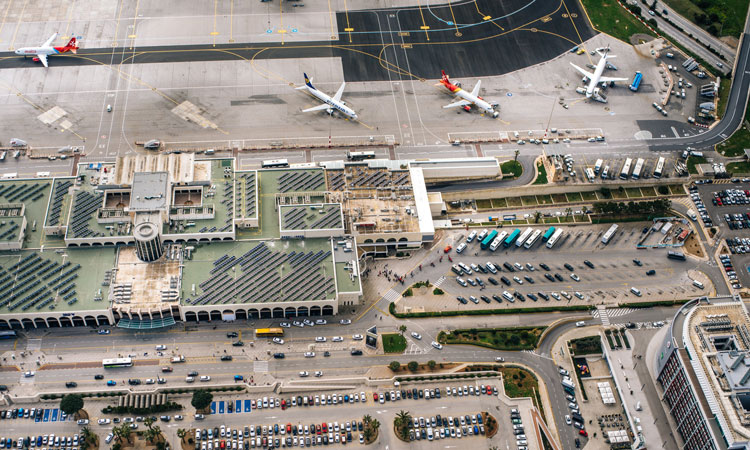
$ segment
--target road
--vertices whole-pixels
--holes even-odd
[[[700,149],[710,148],[728,138],[732,133],[738,129],[742,122],[750,88],[750,36],[745,33],[739,50],[726,112],[720,122],[708,131],[699,135],[682,138],[675,138],[653,139],[646,142],[652,151],[674,150],[683,150],[688,146]]]
[[[668,19],[679,26],[684,30],[684,34],[692,34],[693,38],[697,39],[706,45],[716,50],[725,57],[730,66],[735,60],[736,50],[717,38],[713,36],[703,29],[686,18],[682,16],[675,11],[664,2],[657,2],[655,10],[660,11],[666,10]]]

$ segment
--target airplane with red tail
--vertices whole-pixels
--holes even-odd
[[[467,92],[460,87],[460,83],[452,84],[443,70],[440,83],[448,89],[452,94],[461,99],[443,107],[445,109],[449,108],[460,107],[470,113],[472,105],[485,112],[493,118],[497,118],[500,113],[494,109],[499,108],[498,104],[488,102],[478,95],[481,84],[481,80],[479,80],[471,92]]]
[[[40,61],[46,67],[48,67],[48,56],[52,55],[56,55],[68,52],[77,53],[78,50],[76,37],[72,37],[65,46],[53,47],[52,44],[59,34],[55,32],[41,47],[26,47],[15,50],[15,54],[24,56],[25,57],[32,56],[34,61],[38,62]]]

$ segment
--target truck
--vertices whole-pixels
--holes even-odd
[[[691,210],[688,210],[687,213],[691,220],[695,221],[697,220],[697,216],[695,211]]]
[[[635,92],[638,91],[641,82],[643,77],[641,72],[637,71],[634,76],[633,83],[629,86],[630,90]]]
[[[594,167],[594,173],[598,176],[600,172],[602,167],[603,161],[602,159],[597,159],[597,160]]]
[[[179,355],[172,357],[171,360],[172,363],[184,363],[185,361],[185,356],[183,355]]]

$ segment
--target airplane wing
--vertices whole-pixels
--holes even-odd
[[[321,104],[321,105],[306,109],[301,112],[312,112],[317,111],[326,110],[331,107],[327,104]]]
[[[610,77],[606,77],[602,76],[599,80],[601,82],[623,81],[627,81],[630,79],[626,78]]]
[[[588,78],[591,79],[593,78],[593,74],[572,63],[570,63],[572,66],[582,74]]]
[[[48,67],[48,64],[47,55],[42,54],[38,54],[37,57],[42,63],[45,66],[43,67]]]
[[[478,80],[478,81],[471,93],[474,96],[478,96],[481,84],[481,80]]]
[[[443,109],[458,107],[462,107],[471,105],[472,103],[468,101],[464,100],[459,100],[461,101],[454,102],[448,105],[442,107],[445,108]]]
[[[54,33],[43,45],[42,43],[42,47],[50,47],[55,39],[57,38],[58,34],[59,33]]]
[[[340,87],[336,93],[333,98],[333,100],[338,102],[341,101],[341,98],[345,88],[346,83],[344,82],[343,81]]]

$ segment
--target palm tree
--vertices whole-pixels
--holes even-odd
[[[517,159],[520,153],[520,150],[516,149],[514,152],[514,161],[517,161]]]
[[[365,415],[363,418],[363,424],[367,425],[372,421],[372,417],[369,415]]]
[[[161,434],[161,430],[159,426],[154,426],[149,428],[146,432],[146,436],[145,437],[146,441],[153,444],[156,440]]]
[[[571,210],[573,209],[569,207],[565,209],[566,216],[570,216],[571,215],[573,210]]]
[[[402,336],[407,330],[407,329],[406,325],[400,325],[399,328],[399,330]]]
[[[144,425],[151,429],[153,424],[155,423],[155,421],[153,417],[146,417],[144,420]]]
[[[185,429],[179,428],[176,433],[178,438],[180,438],[181,440],[185,440],[184,439],[187,434],[187,432]]]
[[[395,421],[395,425],[402,438],[408,438],[408,426],[412,419],[412,417],[408,411],[401,410],[396,416]]]
[[[370,427],[374,430],[372,431],[376,431],[379,429],[380,423],[377,419],[372,419],[370,422]]]
[[[116,438],[120,444],[125,438],[130,443],[130,437],[131,429],[128,423],[124,423],[119,426],[113,427],[112,432]]]
[[[537,210],[534,214],[534,223],[539,223],[539,221],[542,215],[542,213],[538,211]]]

